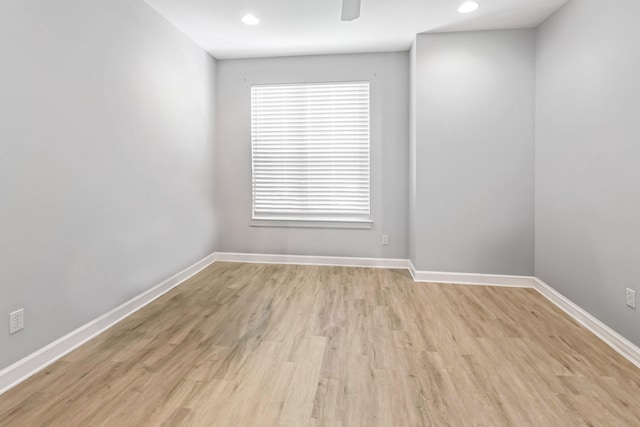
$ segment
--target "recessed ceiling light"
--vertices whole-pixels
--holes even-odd
[[[469,13],[474,11],[478,9],[479,5],[479,3],[472,1],[468,1],[463,4],[458,9],[459,13]]]
[[[242,18],[242,22],[248,25],[256,25],[259,23],[259,19],[255,17],[255,16],[251,14],[248,14]]]

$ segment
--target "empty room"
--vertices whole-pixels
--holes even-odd
[[[413,426],[640,426],[640,309],[635,309],[640,273],[640,1],[631,0],[0,0],[0,426],[408,427]]]

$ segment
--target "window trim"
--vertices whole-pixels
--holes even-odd
[[[268,217],[255,215],[255,202],[253,182],[254,178],[254,170],[253,129],[250,130],[251,172],[250,180],[251,184],[251,212],[249,226],[254,227],[297,228],[323,228],[346,229],[373,229],[372,200],[373,195],[372,186],[372,157],[371,153],[372,145],[371,123],[372,107],[372,88],[373,84],[371,80],[359,79],[357,80],[321,81],[286,83],[257,83],[248,85],[251,94],[253,87],[268,86],[299,86],[322,85],[331,85],[365,83],[368,85],[368,113],[367,122],[369,139],[368,140],[367,160],[368,166],[367,176],[368,182],[368,218],[351,218],[339,217],[333,218],[329,215],[315,218],[311,216],[307,218],[301,217],[289,217],[285,214]],[[250,121],[253,127],[253,111],[250,112]],[[250,97],[252,102],[252,94]]]
[[[373,229],[373,220],[336,220],[320,219],[316,220],[312,219],[307,220],[293,219],[265,219],[250,219],[249,225],[252,227],[263,227],[286,228],[322,228],[345,229]]]

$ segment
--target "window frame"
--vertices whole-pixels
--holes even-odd
[[[372,161],[372,141],[371,126],[372,104],[372,82],[368,80],[346,80],[344,81],[324,81],[289,83],[269,83],[251,84],[249,88],[250,92],[250,120],[251,124],[250,135],[251,167],[250,183],[251,187],[251,212],[249,226],[256,227],[333,228],[340,229],[369,229],[373,228],[372,209],[372,173],[371,169]],[[339,214],[314,217],[297,216],[293,214],[274,215],[273,217],[265,216],[256,216],[255,201],[255,174],[254,151],[254,137],[253,88],[258,87],[318,86],[349,84],[366,84],[368,91],[367,129],[368,139],[367,151],[368,209],[368,217],[364,218],[339,216]]]

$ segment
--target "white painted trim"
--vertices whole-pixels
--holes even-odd
[[[443,272],[417,271],[410,260],[409,270],[415,282],[444,283],[448,284],[467,285],[494,286],[507,287],[530,288],[534,288],[536,284],[535,278],[530,276],[496,275]]]
[[[373,229],[373,222],[369,220],[365,221],[344,221],[322,220],[297,220],[275,219],[268,219],[252,219],[249,224],[252,227],[265,227],[288,228],[319,228],[342,229]]]
[[[640,368],[640,348],[619,334],[609,327],[540,279],[536,278],[536,284],[535,289],[550,301],[602,340],[620,354],[638,367]]]
[[[632,363],[640,368],[640,348],[616,332],[540,279],[536,277],[455,273],[417,271],[409,259],[409,270],[415,282],[429,282],[468,285],[503,286],[526,288],[533,288],[583,326]]]
[[[198,273],[215,261],[215,256],[212,254],[163,282],[128,301],[107,313],[88,323],[4,369],[0,371],[0,395],[32,376],[114,325],[182,283],[189,278]]]
[[[241,254],[233,253],[216,253],[216,261],[259,263],[273,263],[311,265],[349,266],[384,268],[404,268],[408,269],[414,281],[463,285],[500,286],[504,287],[533,288],[606,343],[628,360],[640,368],[640,348],[610,328],[537,277],[529,276],[497,275],[442,272],[418,271],[410,260],[336,257],[322,257],[287,255]]]
[[[408,265],[408,269],[410,274],[412,278],[415,282],[418,282],[418,280],[416,280],[417,274],[415,267],[410,259],[408,261],[407,259]]]
[[[404,259],[367,258],[347,257],[312,256],[292,255],[261,254],[215,252],[215,260],[225,262],[255,263],[272,264],[288,264],[305,265],[328,266],[363,267],[374,268],[405,269],[409,268],[409,261]]]
[[[499,286],[529,288],[533,288],[601,339],[624,357],[640,368],[640,348],[623,337],[541,280],[536,277],[417,271],[410,260],[402,259],[364,258],[232,253],[216,252],[145,292],[8,367],[0,371],[0,395],[56,361],[185,281],[216,261],[252,263],[363,267],[375,268],[408,269],[415,281],[467,285]]]

